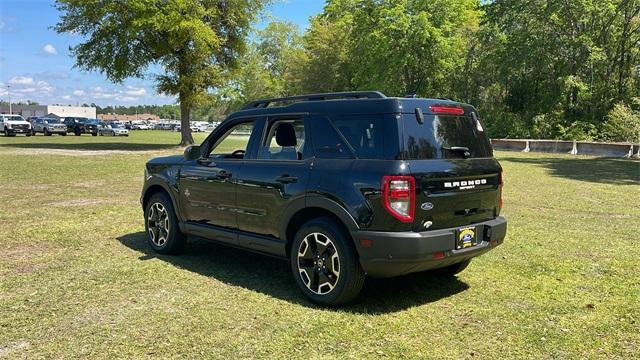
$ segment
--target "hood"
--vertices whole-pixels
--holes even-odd
[[[185,161],[183,156],[179,155],[174,155],[172,156],[157,157],[148,161],[147,165],[170,165],[179,164]]]
[[[24,120],[14,120],[6,119],[3,121],[5,124],[18,125],[30,125],[30,123]]]

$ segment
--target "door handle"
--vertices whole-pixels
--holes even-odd
[[[284,184],[293,183],[297,182],[298,178],[299,177],[295,177],[287,175],[283,175],[281,176],[276,178],[276,181]]]
[[[216,163],[212,160],[214,159],[206,158],[200,158],[198,159],[197,160],[198,164],[206,166],[211,166],[215,167],[216,165]]]
[[[227,179],[231,177],[232,175],[232,174],[226,171],[222,170],[223,171],[218,172],[217,177],[219,179]]]

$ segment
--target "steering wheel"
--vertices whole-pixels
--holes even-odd
[[[232,152],[231,156],[234,157],[239,157],[242,156],[243,158],[246,152],[245,150],[236,150]]]

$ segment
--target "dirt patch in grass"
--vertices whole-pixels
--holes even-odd
[[[11,156],[16,155],[25,155],[29,156],[36,155],[53,155],[76,156],[93,156],[118,155],[131,154],[131,151],[125,150],[83,150],[75,149],[71,150],[65,149],[41,148],[33,149],[35,148],[27,148],[23,149],[17,149],[3,150],[1,155],[7,155]],[[147,154],[151,155],[156,154],[165,154],[166,152],[155,150],[137,150],[135,154]],[[171,152],[174,153],[181,151],[181,148],[176,148]]]
[[[52,206],[67,207],[74,206],[85,206],[101,204],[108,203],[112,203],[114,202],[109,200],[103,199],[71,199],[69,200],[65,200],[52,202],[47,205]]]
[[[46,243],[40,242],[35,242],[33,243],[23,243],[3,250],[2,263],[9,269],[5,273],[16,275],[22,275],[32,273],[40,270],[46,268],[46,264],[42,262],[33,259],[50,252],[55,248]]]
[[[1,344],[0,347],[0,357],[9,356],[12,352],[25,349],[29,347],[29,343],[25,341],[15,341],[5,344]]]

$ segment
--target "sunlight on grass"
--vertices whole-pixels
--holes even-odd
[[[297,290],[285,262],[193,239],[182,256],[155,256],[146,244],[139,198],[145,161],[156,154],[179,154],[177,132],[134,132],[129,138],[73,137],[0,138],[0,334],[0,357],[14,358],[65,357],[192,357],[305,358],[314,357],[467,358],[473,356],[496,358],[630,358],[637,355],[640,343],[637,263],[640,208],[636,205],[640,187],[640,162],[542,154],[498,153],[506,175],[504,215],[509,219],[509,233],[502,247],[475,260],[456,280],[440,279],[427,274],[417,274],[397,279],[369,281],[357,302],[341,309],[323,309],[309,304]],[[102,155],[33,155],[33,150],[46,149],[128,150]]]

